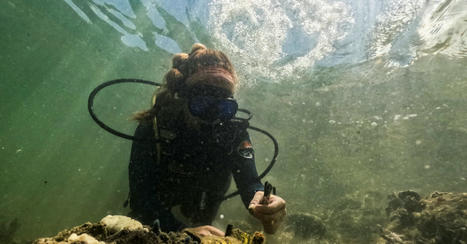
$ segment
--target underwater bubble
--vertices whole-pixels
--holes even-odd
[[[430,169],[431,167],[431,165],[426,165],[425,164],[424,169]]]
[[[221,213],[219,217],[221,218],[219,219],[224,219],[224,215],[222,214]]]
[[[376,127],[378,124],[377,123],[373,121],[371,124],[372,127]]]
[[[394,117],[394,121],[396,121],[400,119],[401,115],[396,114]]]
[[[404,120],[409,120],[407,119],[413,118],[419,116],[416,114],[409,114],[403,117]]]
[[[333,125],[334,124],[337,122],[334,120],[329,120],[329,124]]]
[[[416,140],[415,144],[416,142],[416,145],[419,145],[423,142],[420,140]]]

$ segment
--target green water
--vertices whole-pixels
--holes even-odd
[[[125,77],[160,81],[170,65],[171,52],[178,49],[188,51],[194,42],[201,42],[224,51],[232,58],[243,83],[237,95],[240,106],[251,110],[254,114],[252,125],[266,129],[276,137],[281,148],[277,164],[265,179],[276,185],[280,196],[287,200],[289,213],[317,211],[345,196],[377,191],[384,196],[394,191],[412,189],[423,194],[435,191],[465,191],[467,184],[467,70],[465,26],[466,6],[459,1],[436,2],[438,10],[431,16],[425,16],[431,5],[415,8],[411,21],[395,20],[388,26],[370,28],[362,23],[376,16],[341,10],[349,1],[329,2],[343,22],[358,26],[339,25],[336,34],[324,17],[311,20],[324,26],[313,34],[300,38],[303,33],[311,33],[304,26],[288,33],[297,33],[295,41],[284,40],[282,50],[268,33],[281,30],[283,19],[277,21],[275,8],[287,9],[285,0],[281,5],[265,10],[242,1],[236,5],[229,1],[221,1],[209,6],[213,14],[206,17],[207,12],[178,9],[168,1],[113,1],[131,7],[133,16],[105,1],[4,0],[0,4],[0,102],[0,211],[0,220],[7,221],[17,218],[20,225],[15,238],[29,240],[42,236],[50,236],[63,229],[89,221],[96,221],[108,214],[125,214],[129,210],[121,207],[128,193],[127,168],[131,143],[105,132],[94,123],[87,112],[87,98],[92,89],[104,81]],[[137,124],[128,120],[132,112],[148,108],[153,88],[143,85],[121,85],[106,89],[95,100],[95,110],[105,122],[122,131],[131,133]],[[448,11],[461,20],[452,24],[454,31],[447,30],[434,37],[428,35],[416,40],[414,36],[423,35],[423,27],[414,32],[415,27]],[[238,197],[226,202],[220,211],[226,218],[215,221],[221,229],[231,219],[249,218]],[[265,136],[252,132],[257,155],[257,166],[260,172],[266,167],[272,154],[272,145]],[[147,3],[152,3],[165,23],[163,28],[154,24],[149,17]],[[161,48],[153,34],[169,37],[175,44]],[[188,5],[199,11],[208,1],[188,1]],[[133,26],[112,15],[112,11],[127,15]],[[95,8],[107,15],[118,27],[101,18]],[[69,2],[76,4],[87,17],[81,17]],[[389,42],[393,51],[379,54]],[[366,1],[357,1],[353,8],[364,6]],[[140,36],[131,42],[121,36]],[[390,11],[369,0],[374,8]],[[186,20],[174,13],[187,14]],[[289,55],[274,55],[281,50]],[[334,40],[327,44],[325,36]],[[312,8],[308,2],[302,8]]]

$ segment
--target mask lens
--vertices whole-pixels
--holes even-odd
[[[192,115],[200,118],[207,121],[213,121],[217,119],[224,120],[228,120],[232,118],[236,114],[238,107],[237,102],[233,99],[221,99],[213,97],[205,96],[198,96],[190,99],[189,104],[189,109]]]
[[[203,116],[213,104],[213,100],[208,97],[204,97],[198,96],[193,98],[192,98],[189,103],[189,108],[192,115],[199,117]]]
[[[235,100],[231,99],[225,99],[227,100],[222,100],[217,104],[218,110],[218,115],[219,119],[224,120],[228,120],[232,118],[233,118],[237,111],[238,107],[238,105]]]

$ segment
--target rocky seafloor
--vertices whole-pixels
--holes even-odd
[[[391,243],[467,243],[467,193],[459,193],[435,192],[422,199],[416,192],[406,191],[393,195],[388,207],[387,212],[390,221],[382,231],[381,236],[377,241],[378,244]]]
[[[214,243],[239,244],[245,243],[254,244],[262,244],[265,240],[264,235],[258,232],[252,233],[247,233],[230,226],[226,232],[226,237],[208,236],[203,237],[189,231],[177,232],[171,232],[167,233],[157,230],[150,229],[148,226],[144,226],[138,221],[125,216],[117,215],[108,215],[97,223],[88,223],[60,232],[55,237],[39,238],[32,243],[37,244],[105,244],[109,243],[116,244],[171,243],[198,244],[203,243],[207,244]]]
[[[282,228],[274,235],[265,236],[246,221],[239,223],[233,223],[234,228],[229,229],[227,237],[201,237],[189,232],[175,232],[165,233],[157,230],[155,231],[133,219],[123,216],[107,216],[97,223],[87,223],[59,232],[55,237],[40,238],[34,241],[35,244],[77,244],[138,243],[142,244],[151,243],[281,243],[373,243],[381,244],[398,243],[408,244],[429,243],[452,243],[467,244],[467,193],[434,192],[424,197],[413,191],[403,191],[390,194],[389,196],[376,192],[361,193],[345,196],[322,209],[317,209],[309,213],[290,212]],[[11,244],[30,243],[18,240],[14,238],[19,225],[17,220],[9,221],[1,220],[0,225],[0,243]]]
[[[386,197],[376,191],[342,198],[326,210],[318,211],[315,215],[307,213],[290,214],[283,230],[276,238],[275,243],[366,243],[389,244],[395,243],[406,244],[443,244],[448,243],[467,244],[467,193],[434,192],[423,198],[417,193],[413,191],[403,191],[394,193]]]

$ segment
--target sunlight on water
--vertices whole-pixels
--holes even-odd
[[[121,41],[130,47],[137,47],[147,52],[148,47],[142,33],[138,31],[135,24],[141,18],[150,18],[152,25],[144,27],[152,31],[154,44],[172,53],[181,52],[180,48],[167,29],[166,23],[159,10],[167,11],[188,28],[193,20],[200,21],[207,29],[214,39],[217,46],[226,49],[228,53],[233,54],[241,75],[248,76],[250,84],[259,81],[277,81],[292,77],[299,78],[317,64],[328,66],[344,63],[356,63],[371,59],[389,55],[388,66],[403,66],[411,64],[422,52],[440,52],[455,55],[464,55],[465,40],[462,21],[465,21],[465,1],[436,1],[426,4],[424,0],[410,1],[395,0],[383,2],[365,0],[357,1],[297,1],[291,0],[279,2],[269,1],[235,1],[225,0],[209,1],[179,2],[170,4],[147,0],[143,1],[144,11],[136,15],[128,1],[95,0],[87,6],[100,18],[122,34]],[[84,21],[90,21],[86,14],[70,0],[65,1]],[[109,16],[115,17],[119,23],[112,20]],[[190,33],[196,40],[196,33]]]
[[[335,50],[333,44],[342,39],[347,35],[346,29],[353,21],[349,7],[344,2],[310,1],[297,1],[292,0],[283,2],[267,1],[216,1],[211,6],[211,16],[209,26],[215,37],[231,52],[241,59],[239,63],[239,69],[246,73],[249,77],[268,79],[272,81],[293,76],[294,72],[307,70],[313,67],[314,63]]]
[[[434,1],[435,3],[426,8],[426,14],[423,15],[422,22],[418,31],[422,41],[421,48],[422,51],[428,54],[433,54],[440,53],[455,57],[465,57],[467,54],[466,41],[467,43],[467,22],[467,2],[459,0],[453,1],[443,0],[445,1]]]

